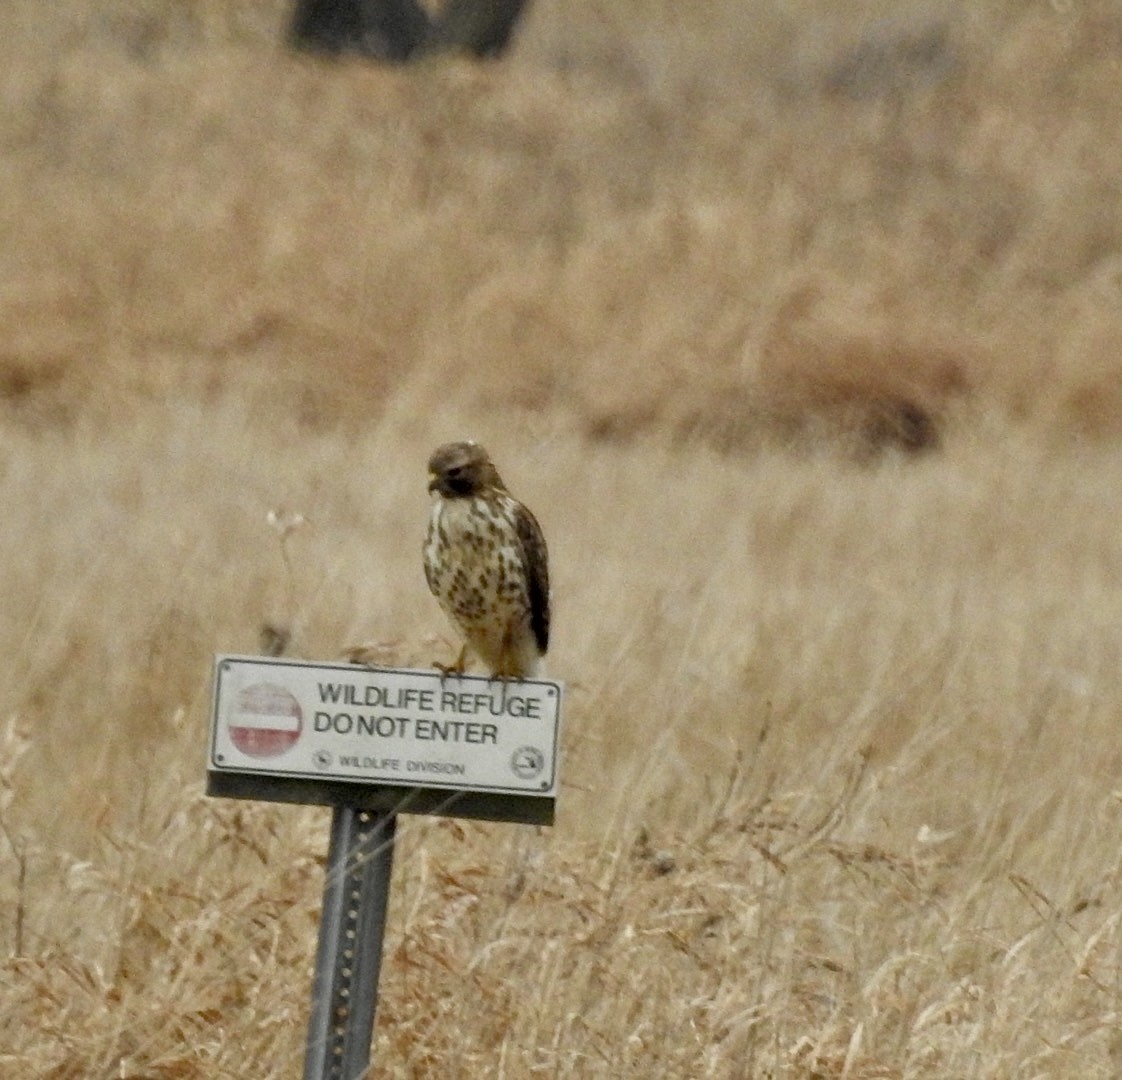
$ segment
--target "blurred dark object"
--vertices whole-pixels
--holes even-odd
[[[527,0],[448,0],[437,19],[432,21],[416,0],[297,0],[290,37],[296,47],[335,55],[350,53],[390,62],[405,62],[423,53],[451,50],[462,50],[478,57],[496,57],[506,49]]]
[[[262,655],[273,657],[278,657],[284,655],[291,641],[291,633],[288,628],[268,622],[261,625],[259,632],[259,647]]]
[[[432,27],[432,49],[463,50],[482,58],[498,57],[509,45],[516,24],[528,0],[448,0],[439,19]]]
[[[430,36],[431,26],[425,11],[413,0],[297,0],[291,31],[291,40],[296,47],[335,55],[351,53],[392,62],[403,62],[409,59]]]
[[[826,91],[856,100],[869,100],[898,96],[920,87],[939,84],[952,75],[958,66],[959,58],[947,24],[910,25],[899,20],[887,19],[872,24],[858,43],[843,52],[825,79]]]

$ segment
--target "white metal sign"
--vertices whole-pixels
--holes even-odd
[[[444,676],[435,672],[225,655],[216,658],[215,693],[208,763],[210,772],[373,785],[386,785],[555,798],[557,793],[561,684],[549,681],[505,681],[474,676]]]

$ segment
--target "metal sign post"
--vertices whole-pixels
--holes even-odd
[[[363,1075],[369,1063],[390,881],[396,816],[340,806],[333,813],[304,1071],[304,1080],[352,1080]]]
[[[207,774],[208,795],[334,806],[303,1080],[360,1080],[368,1071],[391,874],[396,815],[408,812],[552,825],[557,788],[562,686],[543,680],[493,680],[471,676],[443,676],[435,672],[221,655],[216,660]]]

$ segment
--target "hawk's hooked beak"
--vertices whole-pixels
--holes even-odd
[[[438,490],[441,484],[440,478],[434,474],[430,474],[430,481],[428,485],[428,491],[431,493]]]

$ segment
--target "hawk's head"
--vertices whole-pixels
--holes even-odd
[[[431,456],[428,465],[430,475],[429,492],[434,491],[447,498],[470,497],[490,488],[504,489],[498,473],[484,448],[475,442],[467,441],[443,444]]]

